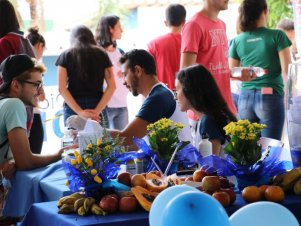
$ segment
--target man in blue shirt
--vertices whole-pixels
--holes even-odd
[[[156,67],[154,59],[147,51],[140,49],[135,49],[126,53],[121,57],[120,62],[122,65],[122,70],[126,87],[130,90],[134,96],[142,95],[145,99],[141,107],[134,120],[128,124],[124,130],[120,131],[112,131],[113,137],[118,135],[125,138],[125,144],[130,146],[133,150],[138,148],[133,144],[133,137],[141,138],[147,135],[147,126],[163,118],[168,118],[176,122],[182,123],[185,126],[182,130],[180,136],[180,140],[187,141],[191,141],[191,135],[188,120],[186,114],[180,111],[177,103],[171,90],[167,88],[164,84],[160,83],[156,75]]]

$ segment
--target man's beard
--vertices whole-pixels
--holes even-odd
[[[136,79],[134,79],[133,84],[131,88],[131,93],[132,91],[133,96],[138,96],[139,95],[137,87],[138,87],[138,80]]]

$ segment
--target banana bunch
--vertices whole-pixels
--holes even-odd
[[[101,209],[96,203],[95,205],[95,199],[91,197],[86,197],[81,193],[74,193],[74,194],[67,196],[63,197],[59,199],[57,205],[59,209],[58,213],[61,214],[67,214],[76,213],[81,216],[85,216],[91,213],[97,215],[106,215],[106,212]]]
[[[273,185],[277,185],[282,187],[284,191],[291,191],[293,190],[296,195],[301,195],[301,167],[297,167],[283,174],[278,175],[273,178]]]

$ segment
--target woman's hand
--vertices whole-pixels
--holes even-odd
[[[100,122],[101,118],[99,114],[93,109],[84,109],[86,110],[82,110],[79,114],[81,116],[87,119],[89,119],[89,118],[98,122]]]
[[[7,179],[10,180],[12,180],[15,174],[16,170],[15,161],[13,160],[9,160],[5,161],[5,162],[1,164],[0,168],[2,171],[3,176]]]
[[[248,82],[253,80],[253,79],[257,78],[256,73],[252,70],[246,69],[242,69],[241,74],[241,76],[239,80],[240,80],[244,82]]]

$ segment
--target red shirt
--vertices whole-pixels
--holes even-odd
[[[228,40],[226,34],[226,26],[224,22],[220,20],[214,21],[208,18],[200,13],[196,13],[184,26],[182,36],[182,44],[181,51],[184,52],[197,53],[197,58],[196,62],[203,65],[210,71],[214,78],[219,88],[221,93],[227,104],[231,112],[235,115],[237,111],[232,98],[230,86],[230,72],[228,62]]]
[[[153,56],[156,62],[157,74],[158,79],[165,84],[172,90],[176,89],[175,88],[175,82],[176,74],[179,70],[180,63],[181,45],[181,35],[179,34],[168,33],[153,40],[148,44],[148,50]]]
[[[0,63],[9,56],[13,54],[17,54],[20,53],[20,39],[22,36],[21,34],[15,33],[8,33],[8,34],[1,38],[0,41]]]

